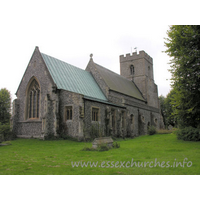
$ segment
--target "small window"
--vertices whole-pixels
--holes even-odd
[[[130,71],[131,75],[134,75],[134,66],[132,64],[130,67]]]
[[[72,106],[66,106],[65,109],[65,121],[70,120],[72,120]]]
[[[99,108],[92,108],[92,121],[99,121]]]

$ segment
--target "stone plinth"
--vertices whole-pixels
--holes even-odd
[[[95,138],[93,142],[92,143],[92,148],[96,148],[102,144],[107,144],[108,147],[112,147],[113,145],[113,139],[110,137],[102,137],[100,138]]]

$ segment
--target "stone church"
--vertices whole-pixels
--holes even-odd
[[[19,85],[16,94],[17,98],[13,102],[13,109],[12,120],[13,130],[17,136],[27,138],[31,137],[36,138],[47,138],[51,136],[61,137],[70,136],[78,139],[89,138],[96,134],[95,136],[131,137],[147,134],[147,130],[149,126],[154,126],[158,129],[163,128],[163,120],[160,111],[157,86],[154,82],[153,67],[153,60],[148,54],[143,51],[137,53],[122,55],[120,57],[120,75],[109,70],[94,62],[91,53],[89,62],[85,70],[83,70],[60,60],[40,52],[39,48],[36,47]]]

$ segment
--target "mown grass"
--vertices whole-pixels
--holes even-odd
[[[0,146],[0,174],[3,175],[47,175],[93,174],[119,174],[126,175],[135,174],[139,175],[148,174],[178,174],[200,174],[200,142],[193,142],[178,140],[174,134],[157,134],[150,136],[148,135],[139,137],[132,139],[118,141],[120,144],[120,148],[102,152],[96,151],[81,151],[85,147],[91,147],[91,143],[78,142],[74,141],[66,140],[46,141],[34,139],[19,139],[9,142],[12,144],[7,146]],[[142,167],[130,166],[132,159],[137,162],[149,162],[153,161],[154,166],[156,158],[158,163],[170,161],[170,167],[161,167],[157,166],[151,168],[147,163],[146,167]],[[89,161],[98,163],[97,167],[80,167],[72,167],[71,162],[80,162],[78,161],[87,162]],[[173,167],[173,163],[177,161],[182,163],[185,158],[192,162],[192,166],[188,168],[186,163],[184,167]],[[111,167],[111,162],[109,167],[105,162],[104,167],[99,167],[103,161],[107,162],[112,160],[115,165],[118,160],[119,162],[118,167]],[[121,162],[126,162],[120,168]],[[125,167],[125,165],[128,161],[131,162],[126,165],[130,167]]]

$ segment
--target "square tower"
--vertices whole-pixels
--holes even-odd
[[[121,75],[129,80],[134,82],[137,86],[143,95],[143,96],[146,100],[148,105],[154,107],[158,108],[159,107],[158,100],[158,95],[157,86],[154,82],[153,67],[153,59],[144,51],[140,51],[139,54],[135,53],[134,52],[131,56],[130,54],[126,54],[126,56],[122,55],[120,57],[120,75]]]

